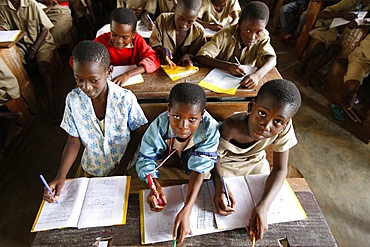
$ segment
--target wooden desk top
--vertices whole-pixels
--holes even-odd
[[[255,246],[278,246],[277,239],[287,238],[291,246],[338,246],[335,241],[316,200],[303,178],[288,179],[288,180],[305,210],[308,217],[306,221],[299,221],[269,225],[269,230],[264,236],[263,240],[257,242]],[[131,185],[131,194],[129,198],[129,205],[126,225],[80,229],[63,229],[38,232],[33,242],[32,246],[91,246],[97,237],[106,237],[113,236],[113,246],[142,246],[140,243],[140,224],[139,197],[136,190],[143,188],[147,189],[146,185],[138,181],[132,180]],[[250,246],[251,244],[247,239],[247,235],[245,229],[238,229],[230,231],[220,232],[216,234],[210,234],[191,237],[185,239],[183,246]],[[165,242],[147,246],[172,246],[172,242]],[[181,180],[176,182],[182,183]],[[167,181],[172,183],[173,181]]]
[[[212,68],[207,68],[201,67],[197,73],[187,77],[188,78],[183,78],[176,81],[172,81],[165,73],[161,68],[154,72],[149,74],[143,73],[144,83],[132,85],[125,87],[130,90],[135,94],[139,101],[141,100],[154,99],[164,99],[168,98],[171,88],[178,83],[183,82],[199,83],[208,73]],[[266,82],[273,79],[280,79],[282,78],[280,74],[276,68],[274,68],[262,78],[257,86],[253,89],[239,88],[236,93],[233,97],[255,97],[260,87]],[[206,89],[207,98],[229,97],[232,95],[222,94],[216,93]]]

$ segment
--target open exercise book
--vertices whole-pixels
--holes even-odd
[[[71,227],[85,228],[90,227],[107,226],[125,224],[127,212],[129,191],[130,187],[130,177],[122,176],[116,176],[112,177],[81,178],[66,180],[65,184],[58,199],[58,204],[54,203],[49,203],[42,201],[41,205],[32,228],[31,232],[41,231],[60,228]]]
[[[112,74],[112,78],[114,78],[126,72],[126,71],[131,70],[137,67],[136,65],[126,65],[124,66],[114,66],[113,72]],[[138,75],[131,76],[123,85],[123,86],[127,86],[137,84],[144,82],[144,80],[141,74],[136,74]]]
[[[19,30],[10,30],[8,31],[0,31],[0,47],[9,47],[11,46],[22,38],[25,34],[26,33],[21,34],[23,33]]]
[[[266,179],[268,175],[249,175],[251,176],[226,178],[225,181],[236,199],[236,203],[235,212],[228,216],[222,216],[216,213],[216,208],[213,201],[214,193],[214,184],[212,180],[204,182],[192,210],[190,218],[191,236],[199,235],[240,228],[244,228],[247,224],[253,207],[258,203],[262,196]],[[167,187],[163,188],[168,203],[161,212],[155,212],[151,211],[146,201],[146,197],[150,192],[150,190],[140,191],[140,210],[141,244],[147,244],[172,240],[173,223],[177,214],[181,210],[184,205],[187,192],[187,184]],[[268,224],[300,220],[306,219],[307,217],[299,201],[287,181],[285,181],[280,191],[270,207],[268,214]]]
[[[161,66],[165,73],[169,76],[172,81],[175,81],[181,78],[183,78],[189,76],[198,72],[199,70],[199,68],[195,66],[186,66],[188,67],[177,66],[173,68],[172,68],[168,65],[161,65]]]
[[[227,71],[215,68],[215,69],[211,70],[204,79],[199,82],[200,87],[201,86],[217,93],[224,93],[226,94],[235,95],[236,91],[240,84],[240,83],[244,77],[236,77],[232,75]],[[242,65],[241,67],[243,68],[246,74],[247,75],[251,74],[255,72],[257,68],[246,65]]]
[[[350,21],[347,20],[342,18],[334,18],[331,23],[330,28],[338,27],[339,26],[344,25],[350,22]],[[364,22],[364,17],[366,16],[367,12],[368,11],[363,11],[357,12],[359,11],[354,11],[350,13],[352,13],[358,15],[356,19],[355,20],[359,25]]]

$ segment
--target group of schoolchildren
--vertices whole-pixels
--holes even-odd
[[[276,65],[276,54],[270,43],[269,35],[265,28],[269,18],[269,9],[263,2],[253,1],[246,4],[239,14],[238,0],[201,0],[149,1],[154,10],[138,8],[116,8],[111,15],[111,32],[102,34],[93,41],[82,41],[75,46],[72,53],[72,65],[77,87],[68,94],[61,126],[68,134],[57,175],[49,185],[55,196],[45,190],[43,199],[49,202],[55,202],[62,190],[68,173],[78,154],[82,143],[84,150],[76,175],[90,177],[96,176],[131,175],[147,182],[148,173],[152,176],[163,205],[159,204],[153,193],[148,196],[147,201],[152,211],[162,211],[168,201],[158,180],[160,173],[170,178],[188,176],[189,188],[185,205],[174,220],[174,235],[181,243],[190,230],[189,217],[204,178],[212,178],[215,183],[215,202],[219,213],[226,216],[233,213],[238,197],[229,190],[231,205],[227,205],[222,177],[241,176],[260,173],[269,174],[263,196],[250,214],[249,233],[260,240],[267,229],[267,213],[287,174],[289,149],[297,143],[291,119],[299,109],[301,102],[299,90],[292,82],[285,80],[273,80],[266,83],[260,88],[256,98],[248,104],[248,111],[232,114],[220,124],[206,111],[206,96],[204,90],[196,84],[180,83],[173,86],[168,99],[168,109],[149,124],[133,93],[121,87],[129,77],[141,73],[151,73],[163,64],[188,66],[194,63],[225,70],[236,76],[244,76],[241,85],[250,88],[254,87],[262,77]],[[48,29],[52,27],[48,21],[33,23],[40,30],[32,36],[28,34],[22,53],[26,61],[37,56],[40,70],[48,70],[39,61],[50,62],[50,55],[42,47],[48,44]],[[15,24],[18,12],[23,8],[31,26],[33,14],[26,7],[33,4],[33,0],[0,0],[0,28],[8,30],[17,25],[25,25],[25,21]],[[153,31],[148,44],[136,31],[138,16]],[[137,65],[137,67],[111,79],[114,65]],[[151,22],[149,14],[154,14],[160,3],[171,4],[171,12],[162,13]],[[271,169],[266,159],[265,148],[273,145],[273,164]],[[238,60],[243,64],[254,66],[258,68],[253,74],[247,75],[239,65]],[[205,38],[204,27],[219,30],[209,42]],[[230,18],[231,26],[222,28],[222,18]],[[52,94],[48,93],[49,111],[53,114]],[[206,13],[204,19],[198,17],[200,13]],[[46,77],[45,87],[51,87]],[[156,169],[164,160],[163,167]]]

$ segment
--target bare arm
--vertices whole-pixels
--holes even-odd
[[[239,16],[237,11],[233,11],[230,15],[232,19],[232,22],[231,20],[230,25],[232,25],[237,24],[239,20]]]
[[[261,78],[265,76],[271,69],[275,67],[277,62],[275,56],[266,56],[263,64],[256,72],[247,76],[242,80],[241,85],[246,87],[248,88],[252,88],[256,86]]]
[[[319,19],[325,19],[342,18],[348,20],[352,20],[356,19],[357,15],[353,13],[343,12],[331,12],[323,11],[319,13],[317,17]]]
[[[66,177],[79,152],[80,147],[81,143],[79,138],[69,135],[68,138],[67,142],[64,148],[59,169],[57,174],[54,180],[49,183],[49,185],[51,189],[55,195],[54,199],[46,189],[44,191],[44,200],[48,201],[49,202],[54,202],[60,194],[62,188],[63,188],[65,180]]]

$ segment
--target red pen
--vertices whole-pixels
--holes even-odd
[[[159,206],[163,206],[162,200],[160,198],[158,193],[156,189],[156,185],[155,185],[151,175],[150,172],[147,176],[148,183],[150,188],[152,189],[154,196],[155,196]]]

